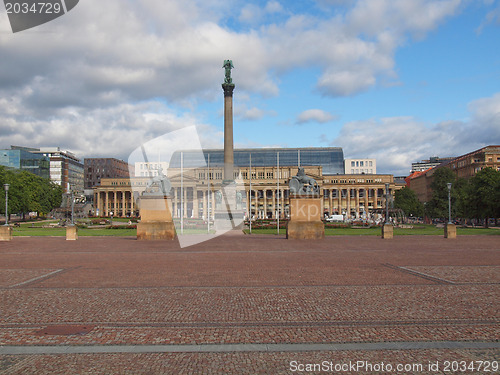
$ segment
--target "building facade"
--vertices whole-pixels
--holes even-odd
[[[385,206],[385,184],[390,183],[390,194],[404,186],[395,183],[392,175],[350,175],[346,174],[324,175],[322,166],[303,166],[307,175],[314,178],[319,183],[322,199],[323,215],[342,214],[348,219],[370,219],[380,214]],[[297,174],[298,166],[255,166],[235,167],[235,175],[242,181],[241,188],[242,202],[245,208],[246,217],[259,218],[287,218],[289,214],[289,179]],[[223,182],[223,166],[199,167],[183,167],[181,172],[181,168],[170,168],[168,173],[172,186],[172,211],[174,217],[180,217],[181,211],[186,218],[212,219],[216,192]],[[96,213],[101,216],[138,216],[140,202],[137,198],[150,182],[150,178],[137,177],[128,179],[101,179],[101,185],[94,188],[94,200]]]
[[[438,157],[431,157],[427,160],[423,160],[419,162],[412,163],[411,173],[418,172],[422,172],[435,167],[439,166],[440,164],[448,162],[454,159],[454,157],[446,157],[442,158]]]
[[[346,174],[376,174],[376,159],[344,159],[344,169]]]
[[[169,163],[160,161],[161,162],[136,162],[134,166],[135,172],[135,177],[154,177],[158,175],[158,171],[161,166],[163,173],[167,173]]]
[[[50,159],[50,178],[53,182],[62,186],[64,193],[68,193],[68,183],[72,191],[83,192],[84,188],[84,166],[78,158],[74,154],[69,151],[63,151],[58,147],[43,147],[33,152],[39,154],[40,154]]]
[[[50,178],[50,161],[48,157],[35,153],[38,149],[15,146],[11,146],[11,149],[4,150],[0,150],[0,165],[10,168],[24,170],[28,171],[44,178]]]
[[[99,185],[102,178],[130,178],[129,168],[129,164],[122,160],[111,158],[86,158],[84,161],[84,169],[85,173],[84,178],[84,185],[85,189],[91,189],[95,186]]]
[[[430,186],[432,183],[434,173],[440,168],[449,168],[454,172],[457,178],[471,178],[481,170],[488,167],[500,171],[500,146],[496,145],[491,145],[461,156],[452,159],[433,168],[421,173],[417,173],[410,177],[408,185],[416,194],[418,198],[422,203],[427,202],[432,198],[432,190]]]

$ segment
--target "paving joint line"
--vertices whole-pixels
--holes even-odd
[[[389,268],[418,277],[434,282],[441,285],[445,284],[452,285],[457,285],[456,283],[451,281],[430,275],[407,268],[402,266],[398,266],[387,263],[383,264],[383,265]]]
[[[57,274],[61,273],[65,269],[58,269],[56,270],[51,272],[22,282],[13,285],[9,285],[7,289],[19,287],[26,285],[35,283],[38,281],[47,279]]]
[[[62,346],[0,346],[0,355],[46,355],[69,354],[108,354],[131,353],[219,353],[242,352],[299,352],[322,351],[366,351],[389,350],[417,350],[440,349],[500,349],[500,342],[474,342],[452,341],[443,341],[439,342],[388,342],[366,343],[332,343],[292,344],[265,344],[261,343],[247,344],[198,344],[176,345],[84,345]]]

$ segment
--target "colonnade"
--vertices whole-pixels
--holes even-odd
[[[380,184],[368,187],[350,186],[323,186],[321,190],[323,212],[328,215],[337,214],[347,215],[348,218],[359,218],[373,210],[383,208],[385,204],[385,193],[384,186]],[[251,191],[247,188],[242,192],[242,209],[250,216],[255,219],[274,218],[279,214],[282,219],[288,216],[289,194],[288,185],[283,187],[279,189],[268,187],[252,187]],[[181,200],[181,189],[177,187],[173,189],[172,202],[173,217],[180,217],[182,212],[184,218],[206,218],[210,208],[212,218],[215,205],[216,195],[215,190],[201,189],[191,186],[182,189],[183,195]],[[118,190],[97,190],[94,195],[94,204],[99,216],[108,216],[112,214],[117,217],[135,216],[138,208],[134,199],[132,190],[122,189]]]

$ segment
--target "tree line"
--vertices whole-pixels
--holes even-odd
[[[430,186],[432,190],[432,198],[423,204],[419,201],[414,191],[406,187],[395,193],[395,207],[403,210],[407,216],[424,217],[448,220],[448,183],[452,183],[451,194],[451,209],[452,219],[460,219],[465,221],[474,219],[483,223],[486,227],[490,218],[494,218],[496,223],[500,215],[500,172],[491,168],[484,168],[470,179],[458,178],[450,168],[440,168],[435,171],[433,181]]]
[[[54,208],[60,207],[62,200],[63,191],[60,185],[54,183],[48,179],[40,177],[30,172],[22,170],[14,170],[0,166],[0,199],[0,213],[5,214],[5,195],[4,184],[9,184],[8,197],[8,210],[9,214],[20,214],[24,220],[26,213],[35,212],[42,217],[47,214]]]

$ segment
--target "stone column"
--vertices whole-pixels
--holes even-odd
[[[267,189],[263,189],[263,197],[264,207],[263,218],[266,219],[267,219]]]
[[[351,189],[349,188],[347,188],[346,199],[347,197],[346,206],[346,217],[349,218],[350,218],[351,213],[350,212],[350,193]]]
[[[103,212],[104,216],[109,216],[109,192],[107,191],[104,192],[105,196],[105,206]]]
[[[276,218],[276,214],[275,216],[276,210],[276,206],[277,208],[276,201],[276,192],[273,188],[272,193],[272,217],[275,218]]]
[[[184,187],[183,192],[183,214],[184,218],[187,218],[187,189],[188,188]]]
[[[359,201],[359,188],[355,188],[355,209],[356,211],[355,215],[356,219],[359,219],[359,212],[360,208]]]
[[[332,215],[333,213],[333,189],[329,189],[329,215]]]
[[[100,208],[101,202],[100,197],[100,193],[97,189],[97,191],[94,198],[94,212],[95,216],[97,216],[97,212],[99,212],[99,217],[101,214],[101,206]]]
[[[223,83],[222,87],[224,91],[224,173],[223,180],[234,180],[233,172],[234,162],[233,137],[233,92],[235,85],[231,83]]]
[[[194,186],[193,189],[193,216],[194,218],[198,218],[199,214],[198,192],[196,188],[196,186]]]
[[[134,198],[134,194],[133,189],[130,193],[131,197],[131,208],[130,213],[131,211],[131,217],[132,217],[136,216],[134,215],[135,205]]]

